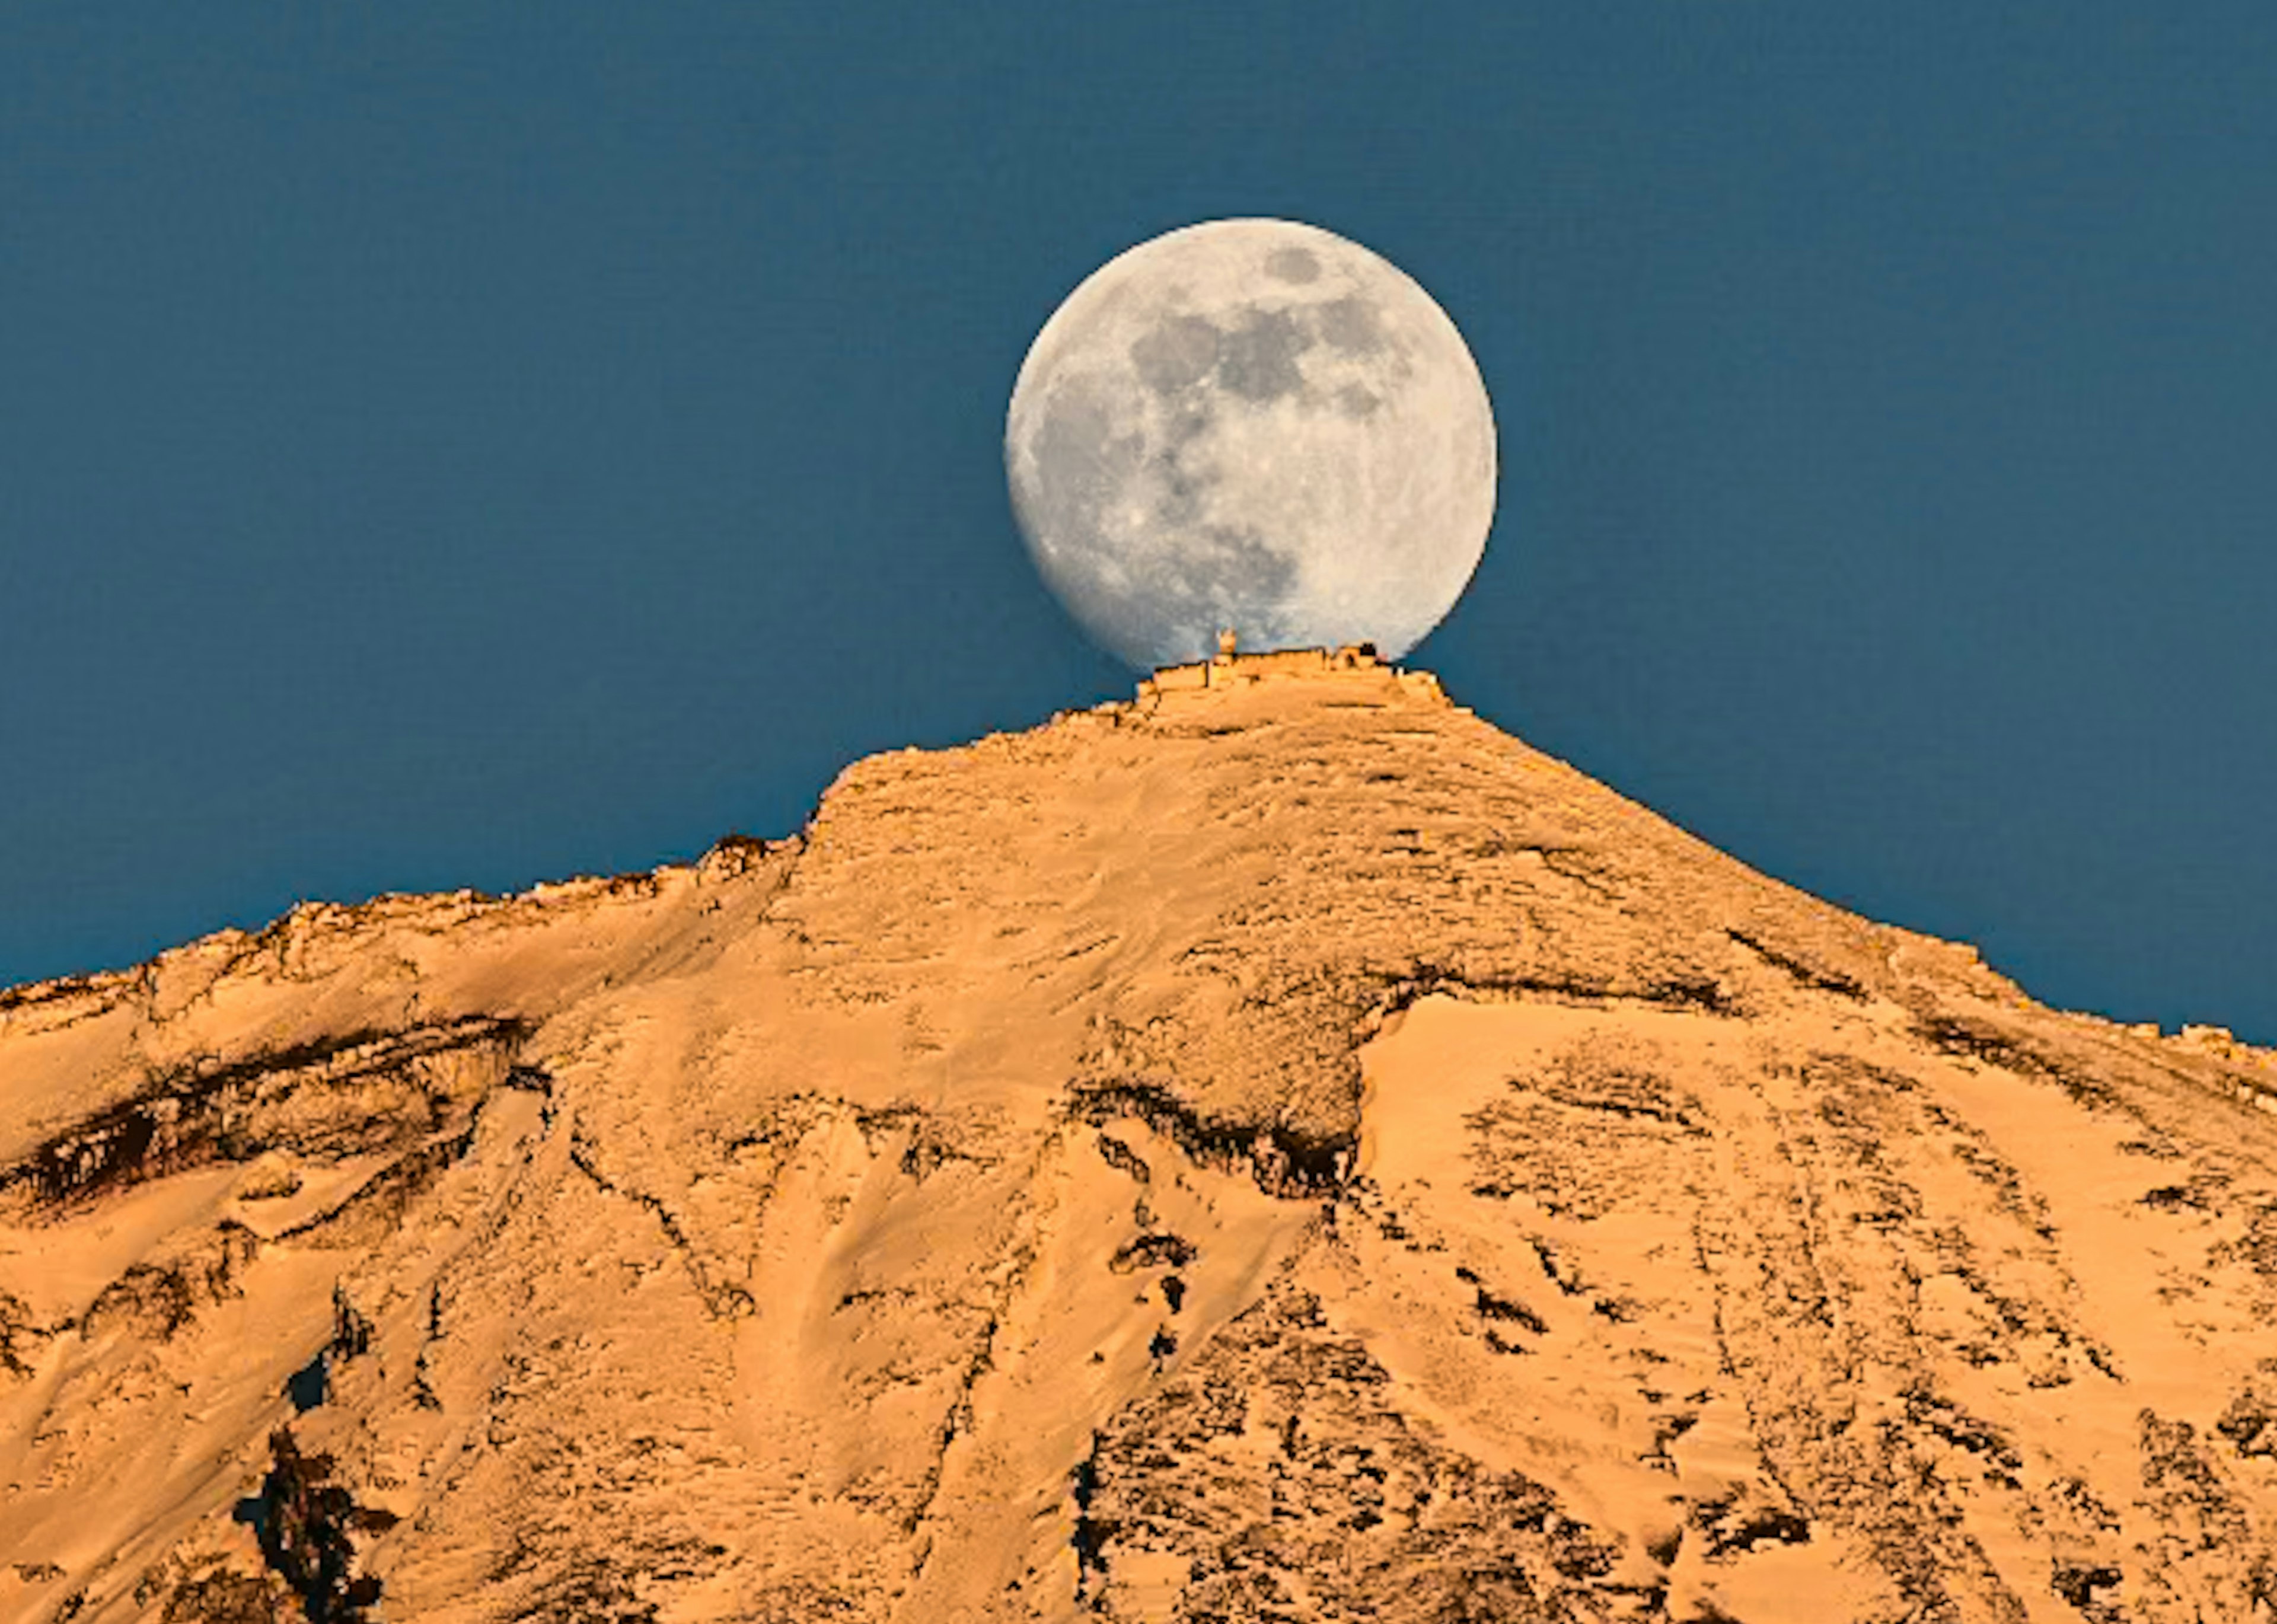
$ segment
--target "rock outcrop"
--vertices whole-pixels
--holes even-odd
[[[616,881],[299,910],[260,934],[222,933],[127,972],[0,993],[0,1616],[29,1620],[2277,1620],[2277,1064],[2206,1029],[2182,1040],[2039,1007],[1965,948],[1863,921],[1762,876],[1392,671],[1356,667],[1177,690],[947,751],[884,754],[849,769],[796,840],[725,842],[697,864]]]

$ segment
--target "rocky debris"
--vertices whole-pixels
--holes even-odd
[[[513,1051],[524,1033],[512,1020],[479,1018],[394,1033],[358,1031],[223,1063],[192,1064],[155,1078],[133,1096],[54,1134],[14,1164],[0,1169],[0,1197],[12,1194],[42,1215],[73,1207],[150,1180],[179,1175],[219,1162],[248,1163],[282,1150],[303,1159],[332,1162],[402,1146],[444,1125],[456,1102],[491,1080],[478,1074]],[[262,1193],[285,1193],[273,1174]]]
[[[334,1463],[330,1456],[302,1454],[288,1428],[279,1427],[270,1437],[271,1463],[257,1494],[240,1506],[238,1515],[251,1526],[268,1567],[300,1600],[308,1624],[367,1624],[384,1590],[378,1579],[358,1572],[359,1541],[387,1533],[399,1520],[392,1512],[358,1506],[346,1488],[331,1481]]]
[[[78,1323],[79,1335],[91,1340],[116,1332],[147,1342],[169,1342],[193,1323],[201,1308],[240,1293],[237,1281],[261,1250],[261,1239],[241,1224],[225,1221],[209,1232],[181,1238],[156,1261],[134,1262],[97,1294]]]
[[[257,1576],[221,1570],[183,1582],[168,1594],[160,1617],[164,1624],[284,1624],[301,1611],[290,1588],[273,1575]]]
[[[1553,1491],[1518,1472],[1498,1472],[1436,1444],[1393,1402],[1391,1377],[1357,1339],[1335,1333],[1315,1300],[1287,1285],[1275,1289],[1222,1330],[1206,1352],[1109,1421],[1078,1471],[1076,1543],[1085,1607],[1104,1618],[1530,1620],[1618,1616],[1616,1610],[1657,1600],[1657,1586],[1633,1586],[1617,1574],[1617,1549],[1575,1519]]]
[[[797,841],[726,840],[695,865],[533,890],[302,907],[262,933],[223,933],[129,972],[0,994],[0,1615],[34,1620],[2151,1620],[2276,1619],[2277,1065],[2212,1027],[2174,1038],[2040,1008],[1965,948],[1860,920],[1765,879],[1392,672],[1353,670],[1111,705],[947,752],[896,751],[849,767]]]

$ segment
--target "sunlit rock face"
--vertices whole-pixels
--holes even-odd
[[[2040,1008],[1962,948],[1867,923],[1764,878],[1390,670],[1224,678],[948,751],[882,755],[849,769],[796,841],[726,843],[697,865],[496,900],[465,895],[301,910],[262,934],[213,936],[132,972],[0,996],[0,1617],[199,1620],[2256,1620],[2277,1589],[2277,1067],[2211,1031],[2178,1041]]]

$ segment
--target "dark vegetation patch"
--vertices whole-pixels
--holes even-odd
[[[1475,1309],[1482,1317],[1491,1321],[1516,1323],[1536,1335],[1548,1333],[1549,1326],[1540,1316],[1524,1304],[1514,1300],[1499,1297],[1482,1287],[1475,1288]]]
[[[1100,1491],[1098,1456],[1102,1443],[1099,1434],[1093,1433],[1092,1452],[1077,1464],[1070,1479],[1070,1493],[1077,1511],[1070,1542],[1078,1561],[1076,1599],[1078,1605],[1098,1605],[1098,1587],[1108,1577],[1108,1544],[1121,1526],[1118,1521],[1094,1517],[1092,1510]]]
[[[621,1528],[604,1541],[564,1522],[529,1524],[512,1530],[481,1580],[488,1595],[512,1594],[494,1604],[490,1615],[523,1624],[656,1624],[664,1603],[650,1594],[665,1587],[697,1582],[717,1574],[728,1548],[701,1536],[668,1532],[648,1524]],[[849,1615],[854,1611],[837,1592],[795,1582],[753,1598],[757,1609],[735,1614],[750,1624],[796,1624]]]
[[[2155,1492],[2164,1491],[2170,1498],[2189,1503],[2216,1523],[2240,1520],[2220,1479],[2197,1447],[2195,1430],[2188,1421],[2166,1421],[2146,1407],[2138,1417],[2144,1487]]]
[[[956,1130],[956,1123],[902,1102],[878,1108],[856,1109],[854,1121],[866,1147],[875,1151],[881,1138],[903,1137],[896,1164],[903,1174],[921,1183],[952,1163],[983,1167],[994,1165],[994,1158],[977,1151]]]
[[[1592,1221],[1627,1201],[1649,1201],[1687,1177],[1711,1119],[1698,1098],[1660,1074],[1650,1046],[1609,1039],[1591,1039],[1507,1079],[1502,1091],[1464,1117],[1473,1196],[1498,1201],[1527,1197],[1553,1215]]]
[[[1443,1448],[1397,1409],[1388,1374],[1359,1344],[1329,1329],[1317,1299],[1276,1287],[1102,1426],[1073,1479],[1078,1607],[1116,1615],[1131,1602],[1112,1582],[1126,1554],[1175,1559],[1182,1570],[1178,1616],[1198,1621],[1335,1617],[1476,1621],[1603,1619],[1639,1599],[1613,1573],[1617,1547],[1576,1520],[1547,1486]]]
[[[2253,1204],[2250,1208],[2243,1235],[2228,1249],[2265,1279],[2277,1280],[2277,1204]]]
[[[764,865],[778,855],[795,855],[804,849],[804,835],[797,835],[776,842],[733,831],[720,837],[697,862],[699,867],[721,878],[737,878]]]
[[[1807,1519],[1781,1508],[1755,1508],[1740,1515],[1710,1524],[1706,1528],[1708,1551],[1712,1557],[1749,1552],[1763,1546],[1805,1544],[1810,1540],[1810,1525]]]
[[[334,1248],[346,1248],[378,1243],[400,1226],[412,1202],[431,1186],[441,1173],[467,1153],[475,1139],[476,1123],[470,1119],[459,1132],[420,1146],[399,1156],[360,1185],[346,1201],[283,1232],[278,1239]]]

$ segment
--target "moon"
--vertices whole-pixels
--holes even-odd
[[[1453,323],[1419,285],[1382,257],[1330,232],[1285,219],[1210,221],[1169,233],[1122,253],[1080,284],[1040,329],[1018,373],[1006,420],[1005,456],[1014,514],[1045,583],[1096,642],[1141,670],[1207,658],[1227,629],[1251,650],[1374,643],[1387,658],[1405,654],[1445,616],[1476,569],[1494,514],[1497,456],[1490,405],[1476,364]]]

